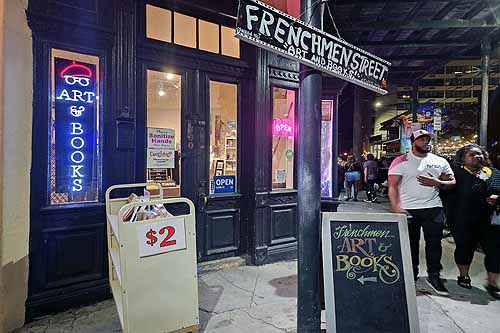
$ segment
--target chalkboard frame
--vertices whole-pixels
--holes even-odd
[[[322,214],[322,239],[323,273],[326,313],[327,327],[327,333],[337,333],[335,309],[335,288],[334,284],[331,233],[331,222],[348,222],[354,224],[357,222],[366,223],[397,223],[399,231],[404,280],[410,332],[413,333],[419,333],[419,325],[416,298],[415,286],[413,276],[406,215],[402,214],[378,213],[361,213],[339,212],[326,212]]]

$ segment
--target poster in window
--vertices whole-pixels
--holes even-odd
[[[276,183],[286,183],[286,177],[287,173],[285,169],[277,169],[276,172]]]
[[[171,149],[147,149],[147,168],[174,168],[175,151]]]
[[[147,148],[166,149],[175,150],[175,130],[167,128],[156,128],[148,127],[147,140]]]

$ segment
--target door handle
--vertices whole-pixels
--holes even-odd
[[[208,196],[204,193],[200,193],[199,196],[201,207],[202,208],[204,209],[206,206],[208,202]]]

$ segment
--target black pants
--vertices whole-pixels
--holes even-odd
[[[442,252],[441,244],[443,223],[444,221],[442,207],[434,207],[436,208],[408,210],[412,217],[408,220],[408,225],[412,262],[414,278],[418,277],[419,255],[419,248],[421,229],[423,229],[425,244],[425,251],[427,266],[427,273],[430,275],[439,275],[442,268],[441,262]]]
[[[367,180],[367,184],[366,182],[367,187],[366,192],[368,200],[372,201],[377,198],[377,194],[374,188],[376,181],[375,179],[371,180]]]
[[[496,273],[500,273],[500,227],[490,225],[488,216],[481,218],[478,213],[476,218],[457,217],[454,228],[454,238],[456,245],[454,256],[456,265],[470,266],[477,246],[480,244],[485,256],[484,262],[487,272]]]

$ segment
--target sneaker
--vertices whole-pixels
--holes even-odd
[[[345,197],[345,201],[350,201],[351,199],[351,197]]]
[[[358,199],[356,198],[353,199],[354,202],[358,202]]]
[[[500,300],[500,289],[496,286],[490,284],[486,284],[484,287],[488,294],[497,300]]]
[[[469,276],[458,276],[457,279],[457,283],[460,287],[468,289],[472,289],[471,282],[471,280]]]
[[[439,276],[429,276],[426,280],[427,284],[439,295],[444,296],[448,296],[449,294],[448,290],[447,290]]]
[[[367,199],[366,199],[364,200],[363,201],[363,202],[368,203],[372,203],[372,201]]]
[[[373,198],[371,202],[373,203],[377,202],[377,197]]]

